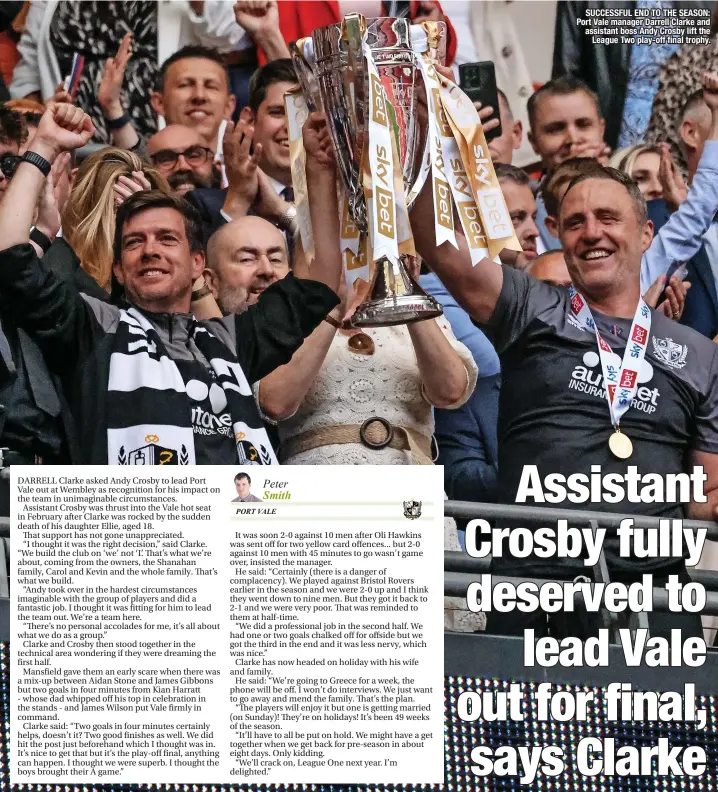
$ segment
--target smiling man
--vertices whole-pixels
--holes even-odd
[[[27,240],[34,210],[46,174],[61,151],[84,146],[95,131],[89,118],[80,108],[60,103],[47,110],[0,207],[0,292],[12,320],[37,341],[50,367],[62,378],[80,433],[83,462],[97,464],[267,464],[276,462],[249,385],[287,361],[338,302],[339,266],[315,262],[311,280],[287,276],[264,291],[261,300],[241,314],[199,323],[189,311],[210,293],[207,287],[192,291],[205,266],[200,221],[194,209],[182,199],[155,191],[139,192],[121,204],[116,221],[114,276],[124,289],[128,306],[121,308],[86,297],[56,278],[38,259]]]
[[[262,154],[259,164],[263,172],[273,180],[276,192],[280,193],[292,184],[291,175],[288,128],[284,100],[284,94],[297,87],[296,75],[290,59],[280,59],[267,64],[255,72],[250,83],[249,105],[242,110],[240,117],[254,128],[253,143],[262,145]]]
[[[159,88],[151,96],[151,105],[157,114],[163,116],[167,124],[178,124],[197,130],[207,147],[217,150],[219,128],[224,120],[231,118],[236,100],[230,89],[229,78],[221,56],[215,49],[190,44],[177,51],[164,62],[161,67]]]
[[[261,294],[275,282],[285,277],[289,272],[289,259],[284,235],[268,221],[256,216],[245,216],[223,226],[209,240],[207,254],[207,267],[204,272],[204,277],[222,311],[226,313],[241,313],[251,305],[256,304]]]
[[[608,150],[603,140],[605,122],[601,115],[597,95],[584,83],[575,77],[561,77],[543,84],[529,99],[527,107],[530,124],[528,138],[536,154],[541,158],[543,169],[547,172],[562,162],[573,157],[588,157],[603,158]]]
[[[475,322],[486,326],[500,356],[502,377],[499,418],[499,503],[515,504],[524,465],[536,465],[540,480],[551,474],[590,474],[596,465],[602,474],[626,475],[629,465],[660,475],[683,472],[687,466],[704,466],[707,501],[682,506],[672,503],[590,502],[590,509],[665,517],[714,519],[718,504],[718,345],[642,305],[640,283],[641,259],[653,237],[644,199],[631,179],[610,168],[577,177],[568,187],[560,207],[559,228],[566,264],[577,294],[534,279],[517,268],[498,266],[486,258],[472,268],[465,239],[458,233],[459,251],[446,243],[437,248],[431,221],[432,195],[424,189],[411,215],[417,250]],[[631,582],[650,572],[658,586],[673,573],[688,581],[683,561],[669,558],[620,558],[613,539],[604,546],[611,579]],[[519,576],[572,578],[588,572],[579,561],[505,557],[493,559],[492,572]],[[489,619],[488,630],[519,634],[528,626],[546,635],[547,614],[535,613]],[[691,614],[649,613],[651,635],[665,635],[673,626],[694,635],[700,634],[700,620]],[[613,409],[609,408],[603,370],[621,384]],[[567,617],[551,631],[580,636],[582,628]],[[603,342],[599,347],[594,324]]]
[[[221,174],[214,160],[214,151],[206,146],[202,137],[196,129],[173,123],[149,138],[146,145],[146,153],[157,169],[161,171],[176,194],[182,196],[196,188],[219,187],[221,180]]]

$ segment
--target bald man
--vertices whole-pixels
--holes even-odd
[[[571,284],[571,279],[567,268],[562,250],[556,250],[547,252],[539,256],[532,261],[527,268],[527,272],[536,279],[544,281],[552,285],[566,288]]]
[[[204,271],[204,277],[223,313],[241,313],[256,302],[262,292],[275,282],[285,277],[289,271],[289,257],[283,232],[259,216],[245,216],[224,225],[210,237],[207,250],[207,267]]]
[[[146,145],[146,151],[149,158],[157,168],[167,179],[175,194],[182,196],[196,188],[219,187],[221,183],[221,174],[218,166],[214,161],[214,152],[206,146],[204,140],[196,129],[182,125],[174,124],[166,127],[149,138]]]

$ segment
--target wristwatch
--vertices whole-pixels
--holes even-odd
[[[51,173],[51,163],[46,159],[40,155],[32,151],[26,151],[23,155],[21,159],[34,165],[42,172],[46,178]]]
[[[127,112],[123,112],[123,114],[117,118],[113,119],[105,117],[105,121],[107,128],[111,131],[116,131],[123,128],[127,124],[131,123],[131,119]]]
[[[296,233],[296,224],[297,210],[294,205],[290,205],[277,221],[277,226],[281,229],[290,233],[293,235]]]
[[[205,282],[202,287],[195,291],[191,291],[191,302],[196,302],[210,294],[211,294],[211,289]]]
[[[53,242],[41,231],[37,227],[33,226],[30,231],[29,237],[32,242],[34,242],[42,249],[43,253],[47,253]]]
[[[327,322],[332,326],[337,329],[341,329],[342,325],[341,321],[334,316],[330,313],[323,317],[323,321]]]

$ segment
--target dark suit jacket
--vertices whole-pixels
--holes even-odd
[[[50,374],[37,344],[25,333],[19,330],[20,342],[16,354],[22,354],[29,390],[29,396],[36,408],[54,416],[58,415],[43,406],[54,401],[55,396],[59,401],[59,415],[71,461],[77,461],[80,457],[75,425],[64,397],[58,378]],[[73,284],[78,291],[106,301],[109,296],[80,265],[80,261],[71,246],[62,238],[58,237],[43,257],[43,262],[66,282]],[[7,413],[3,406],[8,398],[17,377],[17,371],[8,340],[0,325],[0,438],[2,434]]]
[[[449,499],[485,502],[495,502],[498,472],[498,452],[497,429],[501,374],[491,376],[479,378],[474,392],[466,404],[456,410],[435,409],[435,435],[439,450],[437,463],[444,466],[445,489]]]
[[[688,264],[688,271],[687,278],[692,284],[687,294],[684,312],[679,322],[712,339],[718,335],[718,297],[716,290],[715,280],[705,247],[701,249]]]
[[[691,283],[691,287],[688,291],[684,311],[679,322],[712,339],[718,334],[718,297],[715,280],[705,247],[704,245],[687,265],[687,280]],[[669,214],[663,200],[648,201],[649,218],[653,221],[656,233],[668,218]]]
[[[109,301],[108,293],[82,268],[80,260],[73,249],[64,238],[58,236],[42,259],[50,268],[54,272],[65,281],[72,283],[78,291],[103,301]]]
[[[186,194],[185,198],[197,209],[201,216],[205,235],[205,243],[211,235],[227,222],[221,213],[226,197],[227,190],[215,188],[197,188]]]

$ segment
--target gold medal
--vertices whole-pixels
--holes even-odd
[[[620,459],[626,459],[630,458],[633,452],[633,448],[631,440],[617,428],[615,432],[609,437],[609,448],[614,455]]]

